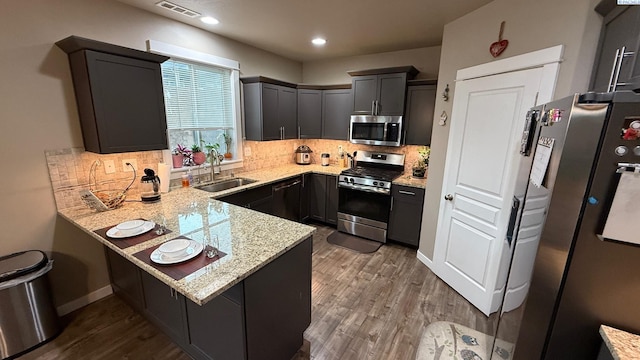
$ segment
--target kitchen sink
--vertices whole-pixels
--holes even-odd
[[[245,178],[231,178],[233,179],[220,180],[210,184],[195,186],[196,189],[198,189],[210,192],[217,192],[249,184],[257,182],[258,180],[249,179]]]

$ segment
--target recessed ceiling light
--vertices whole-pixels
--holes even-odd
[[[325,45],[326,44],[326,40],[322,38],[314,38],[312,41],[313,44],[319,46]]]
[[[219,20],[215,18],[209,16],[205,16],[200,19],[203,23],[210,24],[214,24],[212,25],[219,24]]]

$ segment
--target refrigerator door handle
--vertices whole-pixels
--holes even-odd
[[[509,221],[506,235],[506,239],[510,247],[512,245],[513,237],[515,229],[516,222],[518,211],[519,213],[520,205],[520,200],[516,197],[514,195],[513,199]]]

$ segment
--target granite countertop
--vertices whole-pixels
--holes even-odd
[[[617,360],[636,359],[640,358],[640,336],[604,325],[601,325],[599,331],[613,358]]]
[[[294,222],[215,200],[224,196],[258,187],[306,173],[317,173],[337,176],[345,168],[337,166],[305,165],[290,164],[273,168],[239,173],[235,176],[257,180],[257,182],[215,193],[189,188],[173,188],[169,193],[163,194],[160,202],[149,204],[129,200],[119,209],[98,213],[85,207],[61,210],[59,214],[94,238],[198,304],[202,305],[244,279],[313,234],[315,227]],[[201,243],[207,235],[218,235],[221,250],[226,256],[179,280],[175,280],[133,256],[137,252],[153,247],[178,236],[183,235]],[[142,218],[158,222],[164,217],[167,227],[173,232],[124,249],[119,248],[93,231],[115,225],[122,222]],[[395,180],[394,184],[424,188],[427,180],[404,175]]]
[[[248,172],[237,173],[236,176],[259,180],[259,183],[250,184],[247,188],[255,187],[306,173],[317,173],[331,175],[339,175],[341,171],[345,170],[346,168],[334,165],[326,166],[313,164],[305,165],[290,164],[284,166]],[[411,175],[405,173],[393,181],[393,184],[415,187],[424,189],[426,186],[427,178],[416,178]],[[216,193],[216,197],[224,196],[238,191],[235,188],[230,191]]]
[[[119,209],[98,213],[85,207],[58,211],[60,215],[131,262],[176,290],[197,304],[202,305],[241,281],[304,240],[314,233],[316,228],[211,199],[211,193],[191,188],[179,188],[162,195],[162,200],[156,203],[127,202]],[[227,255],[178,281],[133,256],[137,252],[150,248],[172,239],[181,234],[201,243],[209,235],[218,235],[219,247]],[[172,232],[124,249],[119,248],[93,231],[126,221],[141,218],[159,222],[162,216],[166,221],[166,225]]]

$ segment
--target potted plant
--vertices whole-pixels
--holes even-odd
[[[189,149],[184,146],[177,144],[176,148],[173,150],[172,154],[172,158],[173,168],[180,168],[185,164],[185,160],[186,160],[190,159],[191,153]]]
[[[220,146],[218,143],[211,144],[213,143],[207,143],[206,144],[204,140],[201,140],[202,143],[206,150],[206,156],[211,164],[214,165],[216,164],[216,160],[220,160],[219,154],[219,150]],[[215,158],[217,159],[212,158],[211,156],[217,157]]]
[[[191,148],[192,160],[195,165],[199,165],[203,164],[206,160],[206,155],[201,149],[198,145],[194,144]]]
[[[412,169],[413,176],[420,178],[424,177],[429,163],[430,147],[424,146],[418,149],[418,158]]]
[[[223,138],[225,144],[225,148],[226,152],[224,154],[224,158],[230,159],[233,155],[232,156],[231,149],[232,139],[230,135],[229,136],[226,132],[222,132],[219,136]]]

